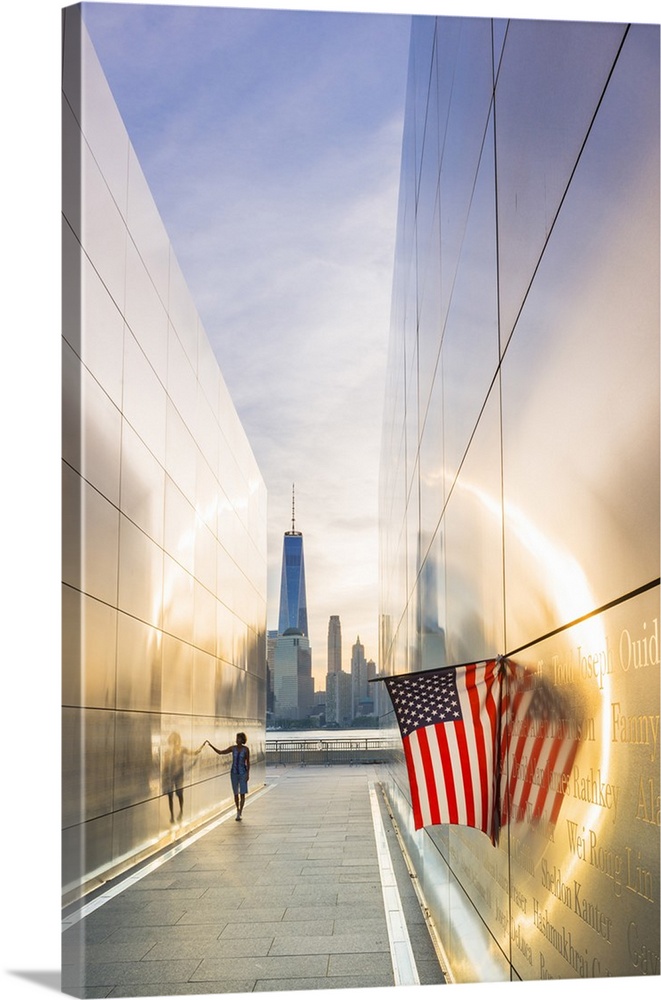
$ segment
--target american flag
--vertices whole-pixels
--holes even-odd
[[[508,659],[502,706],[503,727],[500,751],[500,806],[501,822],[555,825],[565,795],[578,748],[580,733],[570,700],[561,689],[550,684],[544,676]]]
[[[384,678],[400,729],[410,785],[415,829],[442,823],[463,824],[482,830],[495,844],[499,831],[498,810],[497,765],[500,759],[498,743],[500,733],[502,672],[496,659]]]

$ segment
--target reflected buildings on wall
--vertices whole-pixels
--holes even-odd
[[[414,833],[404,763],[391,769],[387,788],[444,948],[450,975],[458,981],[530,980],[658,973],[659,935],[659,816],[658,749],[651,737],[659,715],[659,27],[646,25],[413,17],[381,465],[381,525],[380,670],[389,675],[508,654],[565,706],[556,728],[569,727],[579,742],[555,824],[533,827],[525,815],[511,814],[498,847],[469,827],[437,826]],[[390,707],[381,724],[395,726]]]
[[[252,788],[263,782],[266,697],[266,494],[264,483],[81,18],[79,6],[64,11],[63,113],[63,772],[62,776],[63,892],[66,902],[220,810],[230,800],[225,760],[195,751],[207,739],[221,746],[231,742],[238,724],[248,735],[253,757]]]

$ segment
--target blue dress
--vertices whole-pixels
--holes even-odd
[[[248,756],[248,752],[246,746],[242,745],[241,747],[237,746],[232,748],[232,762],[230,774],[233,792],[235,794],[247,794],[248,774],[247,760]]]

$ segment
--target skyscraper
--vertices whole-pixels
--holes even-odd
[[[339,615],[331,615],[329,620],[328,631],[327,673],[336,673],[342,670],[342,648],[341,625]]]
[[[274,715],[277,720],[305,720],[312,712],[314,705],[314,684],[311,672],[311,653],[309,639],[297,629],[291,628],[278,635],[274,653]]]
[[[367,696],[367,665],[363,646],[358,635],[356,641],[352,647],[351,670],[352,704],[352,714],[354,717],[360,713],[359,707],[361,702],[365,700]]]
[[[281,636],[287,629],[293,628],[299,630],[304,636],[308,636],[307,604],[306,597],[303,545],[302,533],[295,530],[295,508],[294,487],[292,487],[292,528],[284,534],[278,632]]]

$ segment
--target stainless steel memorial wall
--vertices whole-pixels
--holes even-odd
[[[251,789],[263,782],[266,696],[266,497],[264,483],[77,8],[65,9],[63,27],[63,742],[63,899],[70,900],[219,811],[232,800],[226,760],[209,751],[190,756],[208,738],[216,745],[228,745],[238,729],[246,731],[253,755]],[[183,811],[175,792],[171,820],[167,792],[176,786],[183,790]],[[167,770],[182,750],[182,767]]]
[[[554,784],[561,807],[557,816],[535,822],[529,811],[511,815],[495,848],[484,834],[466,827],[445,825],[414,832],[404,762],[390,768],[388,790],[455,982],[659,975],[659,26],[415,16],[412,29],[381,470],[381,664],[388,675],[506,654],[545,688],[555,731],[577,742],[570,774],[526,772],[531,785]],[[382,724],[395,726],[387,704]]]

